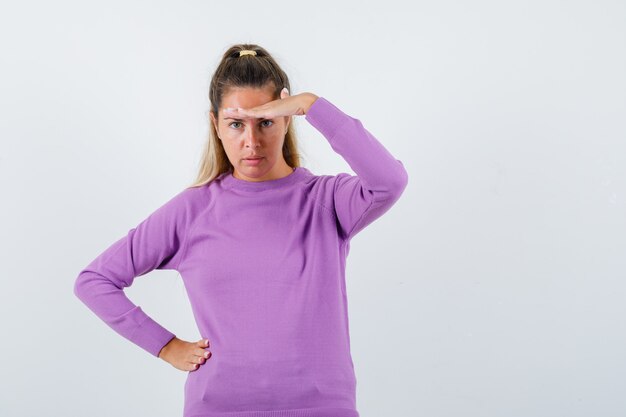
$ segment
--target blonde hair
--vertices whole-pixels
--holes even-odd
[[[269,85],[274,85],[273,99],[279,99],[281,90],[285,87],[291,92],[289,80],[287,76],[270,54],[263,48],[255,44],[235,44],[227,49],[212,77],[209,92],[209,96],[211,107],[210,111],[217,119],[218,111],[222,103],[222,99],[229,89],[235,87],[242,87],[263,88]],[[200,161],[198,174],[194,182],[188,187],[198,187],[208,183],[223,173],[232,171],[233,167],[228,158],[214,126],[209,117],[209,126],[208,139]],[[283,156],[287,164],[293,168],[300,166],[300,157],[293,123],[289,123],[282,150]],[[254,50],[256,54],[239,54],[244,50]]]

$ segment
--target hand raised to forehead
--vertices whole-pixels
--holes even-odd
[[[256,107],[246,109],[242,108],[224,108],[223,113],[225,117],[244,118],[260,118],[269,119],[282,116],[303,115],[317,97],[311,93],[301,93],[291,97],[287,89],[284,87],[280,94],[280,98]]]

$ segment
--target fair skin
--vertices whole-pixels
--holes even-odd
[[[233,175],[237,178],[248,181],[263,181],[281,178],[290,174],[294,171],[286,162],[282,154],[282,148],[287,129],[293,115],[305,115],[318,96],[312,93],[306,92],[291,96],[284,88],[278,100],[272,100],[273,86],[269,85],[264,88],[231,88],[223,98],[222,108],[218,110],[218,118],[211,112],[211,118],[229,159],[234,168]],[[162,348],[158,356],[179,370],[188,371],[195,371],[211,357],[212,353],[206,349],[211,347],[208,338],[193,342],[188,342],[175,337]],[[263,158],[259,162],[253,163],[244,159],[252,155],[259,155]]]
[[[218,109],[218,118],[211,111],[210,116],[229,160],[233,166],[233,177],[248,181],[265,181],[281,178],[290,174],[293,170],[284,160],[282,149],[288,127],[293,115],[303,115],[318,97],[311,93],[302,93],[291,97],[286,89],[282,91],[279,99],[273,101],[272,96],[274,88],[271,83],[262,88],[240,87],[230,88],[222,98],[222,108]],[[256,163],[246,159],[255,156],[261,157]]]

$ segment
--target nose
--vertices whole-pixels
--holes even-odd
[[[260,141],[259,138],[256,133],[254,127],[250,126],[245,135],[244,139],[245,141],[245,145],[249,147],[254,148],[258,147],[260,145]]]

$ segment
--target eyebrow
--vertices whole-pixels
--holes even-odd
[[[223,118],[223,120],[232,120],[239,121],[243,121],[246,119],[230,118]],[[272,120],[270,119],[260,117],[258,118],[254,118],[252,119],[263,120]]]

